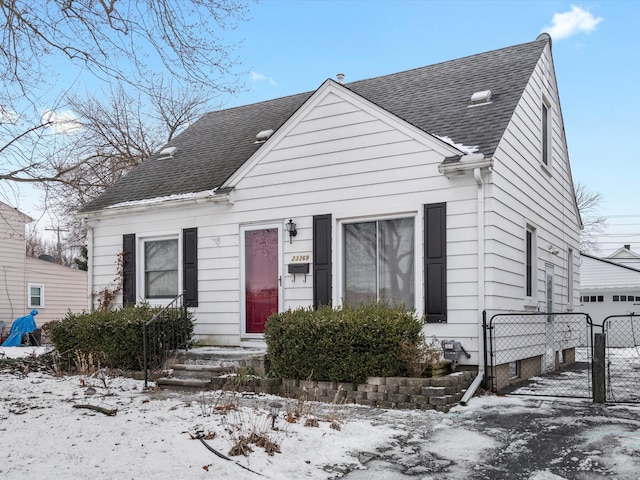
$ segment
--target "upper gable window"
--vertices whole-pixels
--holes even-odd
[[[551,166],[552,150],[552,127],[551,108],[550,104],[546,98],[543,98],[542,105],[542,119],[541,132],[542,136],[541,141],[542,142],[541,147],[542,154],[541,161],[549,170]]]

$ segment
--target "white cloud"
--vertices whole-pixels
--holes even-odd
[[[251,74],[251,78],[254,83],[259,82],[267,82],[273,86],[275,86],[278,84],[270,77],[265,76],[264,74],[252,71],[250,74]]]
[[[53,129],[56,134],[73,134],[78,132],[83,127],[81,123],[71,111],[58,111],[46,110],[42,116],[42,122],[51,124],[47,127]]]
[[[572,4],[571,10],[563,13],[557,13],[553,15],[551,22],[552,24],[543,28],[542,31],[548,33],[554,40],[558,40],[572,36],[581,33],[591,33],[604,18],[596,17],[590,12]]]

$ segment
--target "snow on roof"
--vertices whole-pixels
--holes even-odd
[[[196,193],[185,193],[183,194],[176,194],[165,196],[145,199],[129,201],[114,204],[106,207],[108,209],[139,206],[155,204],[178,200],[183,200],[188,199],[195,198]]]
[[[464,145],[460,143],[456,143],[454,140],[447,136],[434,135],[435,137],[454,147],[463,152],[467,154],[471,154],[477,152],[479,148],[477,145],[472,147]]]

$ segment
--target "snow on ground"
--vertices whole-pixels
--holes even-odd
[[[430,411],[395,411],[356,406],[341,406],[295,401],[272,396],[245,396],[221,392],[189,393],[144,391],[140,381],[121,377],[74,376],[56,377],[46,373],[21,371],[0,366],[0,478],[10,480],[30,478],[83,479],[260,479],[418,479],[423,480],[471,478],[546,480],[600,478],[637,479],[640,466],[640,409],[621,406],[594,408],[588,403],[513,397],[484,396],[474,398],[467,407],[457,406],[447,414]],[[254,450],[246,456],[229,456],[229,451],[252,432],[258,433],[253,440],[274,442],[281,452],[270,455],[256,443],[244,443]],[[7,348],[0,350],[8,359],[42,352],[31,348]],[[275,421],[274,431],[268,405],[276,400],[283,405]],[[296,423],[288,423],[284,417],[298,409],[302,414]],[[207,445],[231,460],[222,459],[193,436],[205,435]]]

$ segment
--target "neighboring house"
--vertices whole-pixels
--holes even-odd
[[[345,84],[328,79],[316,91],[208,113],[77,214],[88,225],[89,280],[92,293],[123,283],[118,303],[148,302],[165,304],[184,290],[197,318],[196,333],[199,343],[232,346],[262,342],[265,319],[273,311],[382,298],[404,303],[406,307],[426,315],[426,334],[460,341],[471,357],[460,362],[478,366],[482,357],[482,312],[572,311],[578,303],[580,219],[575,199],[549,37],[543,33],[535,41],[421,68]]]
[[[631,251],[629,243],[627,244],[617,250],[605,258],[619,264],[626,265],[633,267],[640,270],[640,254],[635,252]]]
[[[51,262],[26,256],[25,226],[34,220],[14,208],[0,202],[0,319],[8,329],[15,318],[22,317],[35,308],[39,312],[35,319],[39,326],[50,321],[63,318],[67,311],[80,312],[88,308],[87,272],[62,266]]]
[[[615,315],[626,315],[632,313],[640,314],[640,256],[630,250],[628,245],[606,258],[601,258],[583,253],[581,255],[581,274],[580,297],[581,303],[580,310],[589,314],[594,324],[601,326],[606,318]],[[618,332],[613,330],[611,337],[616,339],[616,346],[624,346],[639,345],[634,339],[629,338],[629,343],[625,344],[619,340],[628,337],[624,330]],[[627,329],[628,334],[631,334],[631,328],[625,324],[617,328]]]

